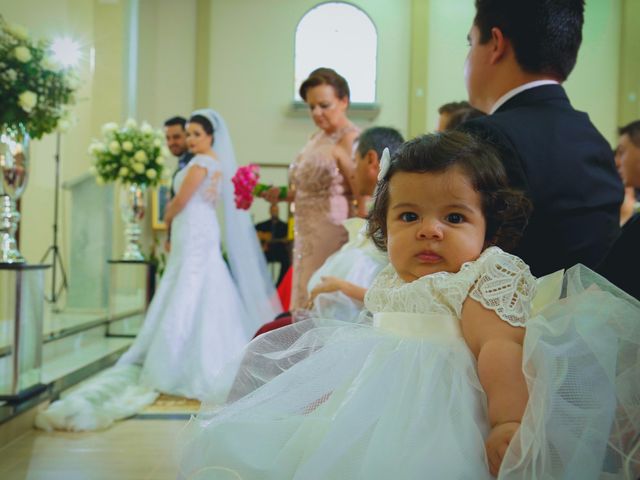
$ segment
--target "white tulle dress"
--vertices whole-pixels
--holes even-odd
[[[521,425],[506,454],[499,479],[575,479],[620,478],[635,435],[640,429],[640,304],[582,266],[544,280],[534,300],[537,283],[521,260],[493,247],[455,273],[436,273],[406,284],[389,265],[379,274],[364,301],[373,318],[358,323],[307,320],[263,335],[249,345],[236,366],[224,370],[206,406],[189,425],[181,439],[182,456],[180,479],[323,479],[490,479],[483,443],[488,431],[486,398],[476,372],[476,363],[461,334],[459,320],[463,301],[470,295],[510,324],[526,327],[523,366],[530,397]]]

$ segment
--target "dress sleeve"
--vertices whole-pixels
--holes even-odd
[[[214,168],[215,164],[213,159],[207,155],[199,154],[194,156],[190,162],[190,165],[197,165],[202,167],[206,169],[208,174],[210,174]]]
[[[531,311],[531,304],[536,288],[536,280],[531,273],[528,265],[518,257],[514,256],[495,248],[490,254],[486,255],[480,267],[480,274],[468,294],[471,298],[481,303],[484,307],[494,311],[503,320],[514,326],[524,327]]]

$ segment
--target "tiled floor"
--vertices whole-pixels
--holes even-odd
[[[33,430],[28,432],[0,450],[0,478],[7,480],[104,480],[126,479],[137,480],[152,479],[156,480],[175,479],[177,474],[180,434],[186,422],[179,419],[147,420],[133,419],[117,423],[114,427],[102,432],[74,433],[59,432],[49,433]]]

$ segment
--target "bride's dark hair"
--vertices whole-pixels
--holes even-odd
[[[199,124],[208,135],[214,136],[215,131],[213,126],[211,122],[207,117],[202,115],[197,114],[190,117],[189,123],[195,123]],[[214,142],[212,137],[212,146]]]
[[[489,145],[466,133],[455,131],[447,131],[438,133],[420,136],[403,144],[392,156],[389,169],[377,185],[374,203],[369,216],[368,233],[378,248],[386,251],[386,220],[389,201],[389,181],[396,172],[413,172],[418,173],[443,172],[455,167],[460,168],[470,179],[474,189],[482,195],[482,209],[486,222],[485,241],[487,245],[496,245],[507,251],[512,250],[518,243],[527,224],[532,207],[531,203],[521,191],[510,188],[504,167],[496,151]]]

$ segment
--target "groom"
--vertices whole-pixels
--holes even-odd
[[[193,157],[193,154],[188,151],[186,140],[186,118],[179,116],[174,116],[164,122],[164,130],[167,147],[172,154],[178,158],[178,164],[171,181],[170,196],[169,200],[175,196],[175,191],[174,184],[177,173],[185,167]],[[171,232],[169,229],[165,243],[165,250],[170,252],[170,242]]]
[[[470,46],[465,66],[465,77],[470,103],[490,115],[464,123],[460,128],[494,144],[500,152],[512,185],[525,190],[532,201],[534,210],[519,247],[513,252],[530,265],[533,275],[540,276],[581,263],[593,268],[602,258],[618,234],[619,211],[624,189],[616,170],[610,146],[590,121],[587,114],[574,110],[561,84],[567,79],[575,64],[582,37],[584,0],[549,1],[535,0],[476,0],[476,13],[468,38]]]
[[[597,270],[601,274],[613,283],[640,301],[640,254],[637,249],[640,244],[640,213],[635,213],[624,225],[620,236],[616,241]],[[619,129],[619,140],[617,150],[620,163],[620,172],[625,185],[635,190],[640,189],[640,119],[620,128]]]
[[[165,121],[164,126],[164,130],[167,146],[171,153],[176,157],[178,157],[178,163],[176,171],[174,172],[171,184],[171,199],[175,196],[174,182],[176,174],[187,165],[194,155],[188,151],[186,140],[186,118],[179,116],[174,116]]]

